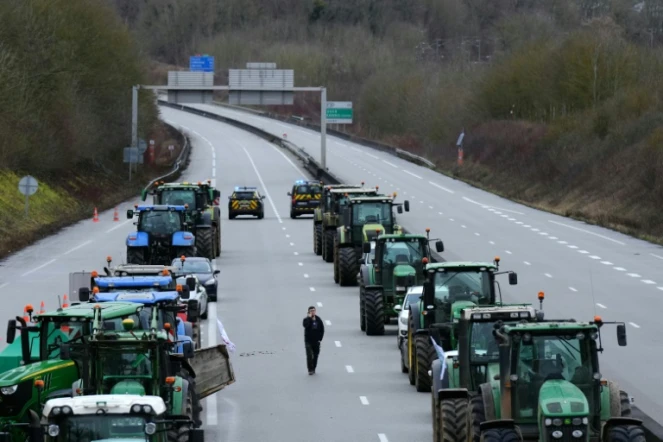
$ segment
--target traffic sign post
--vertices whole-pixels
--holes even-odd
[[[190,56],[190,71],[195,72],[214,72],[214,56],[202,55],[203,56],[197,55],[199,56]]]
[[[19,192],[25,195],[25,216],[28,217],[29,203],[29,197],[36,193],[38,189],[38,182],[33,176],[27,175],[22,178],[19,182],[18,187]]]
[[[332,124],[352,124],[353,120],[353,111],[352,102],[327,102],[326,115],[327,123]]]

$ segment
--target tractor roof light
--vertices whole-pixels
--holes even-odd
[[[426,233],[430,233],[430,228],[426,227],[428,228],[425,229]]]
[[[500,261],[500,257],[498,256],[497,255],[494,259],[495,262],[499,263]]]
[[[111,256],[107,256],[106,259],[106,261],[110,263],[112,261],[112,257]]]
[[[122,321],[123,330],[124,329],[125,331],[129,331],[133,330],[135,324],[133,320],[134,319],[127,318]]]
[[[183,291],[183,287],[182,284],[177,284],[176,289],[177,292],[181,293]]]
[[[538,292],[538,298],[541,302],[542,300],[543,302],[545,295],[543,291],[539,291],[541,292]]]
[[[596,315],[594,318],[594,323],[599,327],[601,327],[603,324],[602,318],[600,316]]]
[[[93,287],[93,288],[92,292],[96,294],[99,293],[99,287],[95,287],[97,286]]]
[[[99,275],[97,271],[95,270],[91,272],[91,277],[94,278],[98,277]]]
[[[36,379],[34,382],[34,387],[40,390],[44,388],[44,381],[40,379]]]
[[[423,257],[425,258],[422,258],[422,262],[425,266],[426,263],[427,265],[429,261],[427,257]]]
[[[170,276],[170,273],[168,269],[163,269],[162,271],[162,275],[165,276]]]
[[[169,377],[166,377],[165,379],[165,383],[169,385],[173,385],[175,382],[175,377],[171,377],[173,376]]]

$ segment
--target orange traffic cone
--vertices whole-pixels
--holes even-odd
[[[99,222],[98,212],[96,207],[95,206],[94,211],[93,222]]]
[[[67,303],[68,299],[68,298],[67,294],[64,294],[62,307],[65,308],[69,306],[68,301]]]
[[[45,305],[44,301],[41,301],[40,307],[40,311],[39,314],[41,314],[45,313]]]
[[[114,222],[118,222],[119,220],[119,216],[117,206],[114,210],[114,216],[113,220]]]

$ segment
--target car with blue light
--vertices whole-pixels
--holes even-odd
[[[214,269],[210,260],[202,257],[187,257],[184,259],[174,259],[171,264],[177,274],[194,275],[203,285],[209,301],[212,302],[217,302],[218,281],[217,276],[221,271]]]
[[[127,264],[169,264],[176,256],[196,256],[195,238],[194,234],[188,231],[190,227],[186,219],[186,206],[164,205],[142,206],[136,205],[135,210],[127,209],[127,218],[132,219],[135,215],[139,219],[134,223],[137,227],[137,231],[130,233],[126,238],[127,256]]]
[[[301,215],[308,214],[314,214],[315,209],[320,206],[323,187],[322,181],[308,180],[297,180],[293,185],[291,190],[287,195],[291,197],[290,206],[290,217],[294,219]]]
[[[229,217],[231,220],[238,216],[245,215],[255,216],[259,219],[264,219],[264,205],[263,201],[265,196],[260,194],[257,187],[240,186],[236,186],[233,192],[229,197],[228,209]]]

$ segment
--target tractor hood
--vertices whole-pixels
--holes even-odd
[[[475,307],[477,306],[474,302],[470,301],[458,301],[453,303],[451,307],[451,311],[452,317],[454,322],[459,322],[461,315],[461,310],[467,308]]]
[[[586,416],[589,412],[589,407],[587,399],[581,390],[569,381],[563,380],[548,380],[542,386],[539,393],[539,408],[545,417],[570,416]]]
[[[386,233],[385,228],[381,224],[372,223],[366,224],[362,227],[362,233],[363,241],[368,242],[372,241],[376,239],[378,235],[377,231],[379,230],[381,235],[382,234]]]
[[[399,264],[394,267],[393,272],[393,276],[395,277],[399,277],[416,276],[416,271],[413,267],[409,265]]]
[[[16,338],[14,341],[5,348],[0,354],[0,373],[4,373],[10,370],[20,367],[22,359],[22,349],[20,336]],[[32,357],[38,357],[38,346],[33,346]]]
[[[122,395],[130,394],[131,395],[138,395],[143,396],[146,394],[144,386],[138,381],[130,380],[124,380],[116,383],[112,388],[110,394],[115,395],[115,394]]]
[[[45,378],[47,374],[51,374],[54,380],[60,374],[64,373],[77,372],[78,370],[74,361],[68,360],[54,359],[46,361],[30,364],[12,369],[0,374],[0,387],[12,386],[29,379]]]

